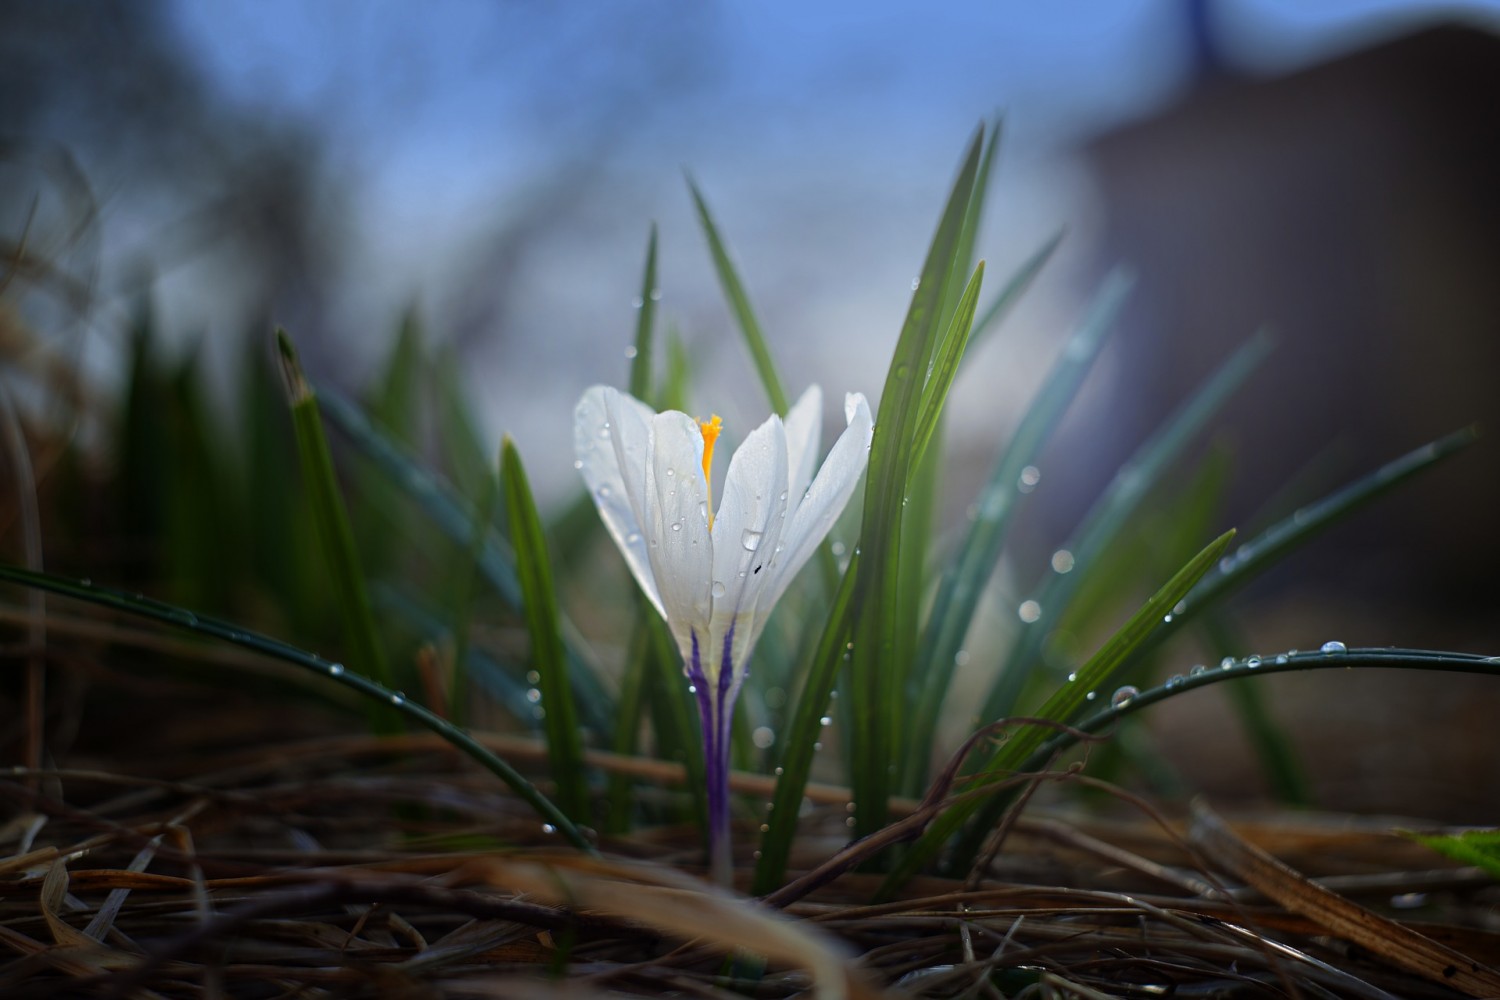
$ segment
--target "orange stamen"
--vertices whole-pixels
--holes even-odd
[[[714,517],[711,478],[711,467],[714,447],[722,429],[722,419],[717,415],[712,415],[708,421],[699,421],[700,430],[704,442],[703,467],[706,489],[708,526],[711,531]]]

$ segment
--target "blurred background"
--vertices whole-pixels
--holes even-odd
[[[198,361],[214,394],[234,395],[241,342],[281,323],[295,334],[312,377],[356,390],[383,364],[405,311],[459,358],[491,450],[503,430],[516,436],[544,504],[572,496],[571,408],[587,384],[624,381],[647,230],[660,227],[662,318],[681,333],[694,366],[694,405],[723,414],[736,437],[762,418],[766,404],[721,295],[685,189],[684,170],[699,184],[724,229],[791,391],[818,380],[831,400],[850,389],[875,397],[961,144],[981,120],[1003,119],[1002,161],[981,246],[994,286],[1059,230],[1063,247],[1027,299],[960,380],[953,402],[950,513],[962,511],[1102,274],[1123,261],[1141,277],[1125,322],[1049,454],[1015,560],[1042,562],[1128,454],[1241,341],[1268,325],[1279,347],[1207,446],[1233,454],[1225,525],[1254,523],[1289,483],[1308,499],[1450,430],[1495,418],[1500,407],[1500,2],[1443,4],[1406,0],[1105,0],[1083,4],[672,4],[257,2],[0,0],[0,243],[49,263],[45,272],[9,266],[0,300],[0,341],[23,326],[81,369],[92,393],[120,392],[131,329],[148,310],[169,351]],[[1325,640],[1495,651],[1500,485],[1493,444],[1484,443],[1305,551],[1244,600],[1246,633],[1267,651]],[[1299,705],[1348,705],[1345,722],[1450,719],[1485,729],[1500,698],[1494,687],[1408,679],[1359,699],[1327,678],[1285,678],[1279,709],[1335,767],[1320,783],[1324,801],[1381,809],[1436,787],[1476,816],[1492,809],[1494,754],[1467,746],[1421,767],[1316,742],[1338,720],[1299,717]],[[1161,728],[1184,745],[1214,738],[1213,715],[1195,709]]]

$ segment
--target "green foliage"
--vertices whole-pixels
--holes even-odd
[[[1408,832],[1404,835],[1452,859],[1481,868],[1494,878],[1500,879],[1500,830],[1475,829],[1463,831],[1457,834],[1427,834]]]
[[[116,467],[98,489],[111,532],[130,541],[116,560],[88,563],[85,546],[49,564],[125,585],[121,593],[0,565],[0,579],[63,594],[297,664],[311,680],[297,694],[326,694],[331,683],[356,692],[381,733],[411,722],[437,732],[498,776],[578,849],[591,849],[577,826],[598,816],[611,834],[628,835],[640,822],[705,823],[705,769],[694,707],[671,636],[649,603],[632,592],[582,622],[616,630],[617,665],[573,624],[606,548],[590,498],[581,494],[542,520],[513,442],[505,439],[498,476],[458,361],[408,314],[363,405],[304,374],[284,334],[279,342],[290,406],[257,342],[235,405],[211,405],[194,359],[162,359],[148,308],[140,308],[130,343],[126,391],[109,429]],[[798,582],[762,637],[734,736],[738,766],[771,769],[777,779],[761,833],[752,890],[766,895],[785,882],[807,787],[820,765],[853,789],[855,835],[873,834],[887,823],[890,794],[924,795],[939,734],[1023,715],[1052,725],[1009,723],[1003,744],[980,743],[955,787],[959,793],[913,841],[881,857],[887,895],[940,860],[954,873],[970,865],[1012,797],[1010,777],[1042,771],[1077,739],[1163,700],[1227,681],[1269,777],[1287,801],[1306,801],[1298,763],[1247,678],[1286,670],[1379,667],[1496,673],[1486,658],[1397,650],[1331,650],[1236,662],[1112,701],[1111,687],[1147,683],[1153,653],[1190,623],[1222,650],[1240,644],[1226,602],[1235,589],[1345,516],[1471,443],[1472,429],[1437,440],[1297,511],[1234,549],[1217,521],[1226,468],[1220,452],[1194,470],[1178,468],[1186,451],[1268,355],[1269,339],[1257,333],[1141,445],[1058,549],[1068,556],[1002,599],[1007,609],[1028,598],[1034,614],[993,649],[975,631],[1043,449],[1069,408],[1126,304],[1132,281],[1124,270],[1105,279],[974,497],[948,493],[943,410],[971,355],[1039,275],[1059,239],[1038,248],[984,304],[985,263],[975,258],[997,156],[996,130],[981,129],[968,145],[942,210],[888,364],[861,503],[840,532],[856,541],[845,566],[825,545],[819,574]],[[646,246],[629,371],[619,373],[634,395],[660,409],[685,407],[695,378],[685,339],[658,310],[658,231],[652,226]],[[704,196],[690,180],[690,193],[725,300],[773,409],[784,415],[789,401],[767,337]],[[556,803],[459,726],[480,703],[501,709],[514,725],[546,740]],[[583,763],[586,744],[682,765],[686,790],[662,797],[622,770],[591,786]],[[415,687],[418,647],[446,651],[446,690],[427,708],[398,692]],[[1417,838],[1455,857],[1496,870],[1496,835]],[[985,700],[952,712],[950,689],[960,662],[984,669]],[[1109,636],[1098,648],[1060,656],[1048,639],[1058,633]],[[524,626],[527,643],[494,643],[480,625]],[[967,507],[973,515],[948,532],[939,512]],[[304,651],[336,647],[352,670]],[[171,599],[170,605],[128,594],[137,589]]]

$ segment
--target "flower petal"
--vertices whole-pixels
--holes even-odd
[[[822,398],[820,387],[815,384],[809,386],[789,411],[785,419],[789,466],[789,515],[799,504],[811,481],[816,468],[817,452],[821,442]]]
[[[702,474],[703,441],[697,422],[679,411],[666,411],[651,418],[652,442],[644,494],[646,503],[642,524],[653,574],[659,590],[664,616],[686,659],[690,655],[693,628],[708,622],[711,612],[710,576],[714,554],[707,524],[707,485]]]
[[[760,631],[761,621],[772,605],[762,599],[775,575],[788,501],[788,443],[782,420],[774,415],[749,434],[733,454],[725,478],[722,498],[713,527],[713,608],[710,634],[714,643],[722,643],[726,636],[733,638],[732,665],[738,682],[742,667]]]
[[[788,522],[782,540],[784,550],[779,557],[780,567],[775,579],[775,589],[765,596],[771,601],[778,599],[796,574],[826,536],[847,504],[867,464],[869,448],[873,433],[873,420],[866,398],[860,393],[846,394],[845,411],[848,424],[834,445],[801,502],[788,516]]]
[[[646,405],[608,386],[594,386],[585,391],[575,410],[574,447],[579,469],[604,523],[641,588],[656,609],[665,616],[641,527],[645,509],[645,484],[650,445],[652,411]]]

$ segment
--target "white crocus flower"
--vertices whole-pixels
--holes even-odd
[[[595,386],[585,392],[574,413],[576,462],[608,528],[642,590],[667,623],[679,647],[702,714],[715,867],[721,878],[727,871],[727,775],[729,723],[750,653],[775,603],[830,530],[847,503],[867,462],[874,421],[864,395],[851,392],[845,399],[846,428],[814,477],[821,426],[821,391],[811,385],[783,419],[774,414],[746,437],[730,460],[716,512],[711,491],[713,447],[721,426],[718,416],[702,423],[679,411],[654,412],[649,406],[610,387]]]

